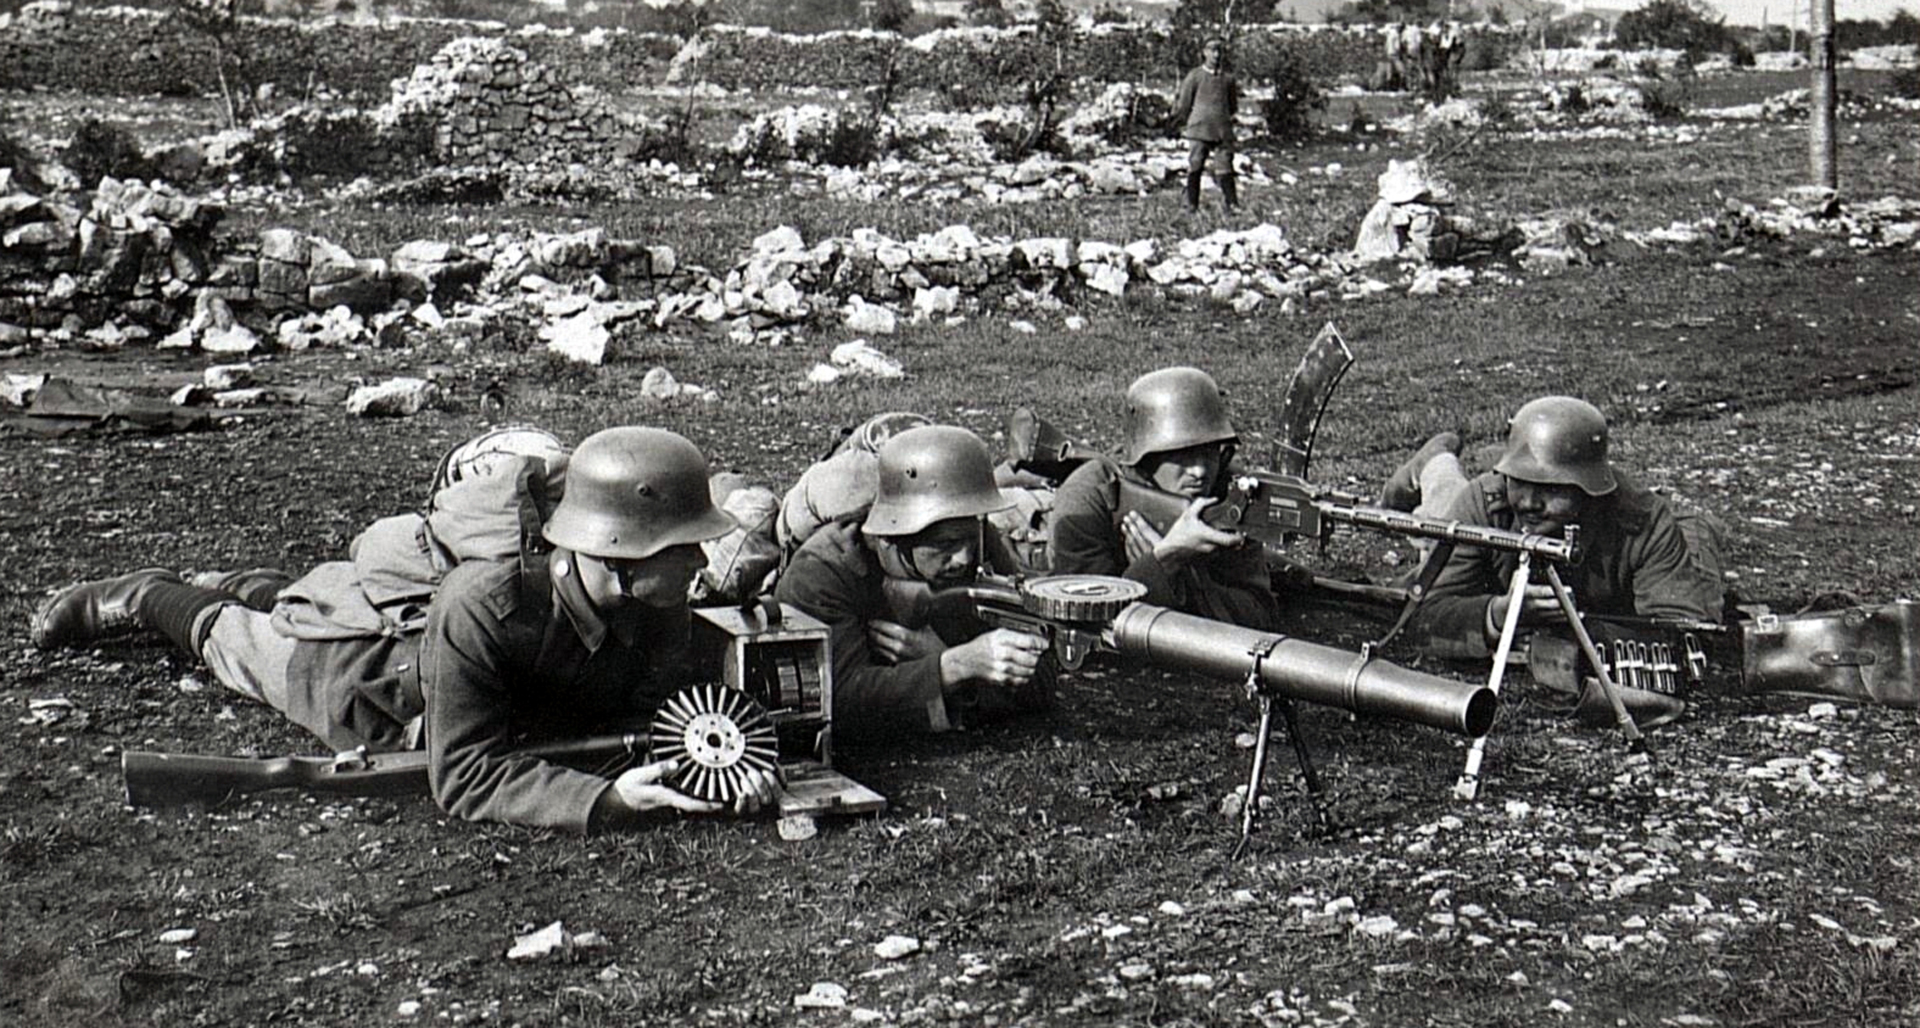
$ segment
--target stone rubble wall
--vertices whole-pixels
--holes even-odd
[[[136,337],[167,329],[191,307],[195,290],[230,283],[235,272],[216,252],[214,230],[224,211],[217,205],[131,182],[104,179],[83,207],[40,197],[14,184],[10,170],[0,169],[0,339],[10,338],[29,329],[84,331],[110,325],[133,326]]]
[[[870,31],[794,36],[728,26],[713,26],[689,42],[670,35],[598,29],[590,31],[433,19],[366,20],[341,17],[298,20],[249,19],[242,39],[254,75],[286,96],[302,96],[316,83],[355,101],[384,100],[390,85],[459,37],[482,36],[509,41],[566,80],[612,93],[664,81],[707,82],[727,88],[864,87],[882,83],[891,60],[902,85],[947,91],[1018,83],[1055,65],[1055,56],[1032,27],[946,30],[915,37]],[[0,90],[48,89],[99,95],[219,95],[210,47],[175,17],[137,8],[74,8],[64,0],[41,0],[0,21]],[[1384,51],[1377,28],[1285,25],[1247,27],[1236,44],[1237,61],[1251,69],[1276,49],[1294,56],[1317,81],[1365,81]],[[1070,77],[1100,82],[1176,83],[1182,70],[1171,35],[1160,25],[1102,25],[1080,35],[1070,57]],[[1517,37],[1503,31],[1474,30],[1481,43],[1504,53],[1518,46]]]
[[[643,33],[510,28],[500,23],[428,19],[392,19],[380,23],[341,17],[299,20],[248,19],[241,42],[251,57],[249,68],[261,83],[272,83],[281,96],[303,97],[311,85],[323,85],[351,100],[379,102],[387,97],[392,80],[404,79],[454,39],[479,35],[508,41],[567,80],[613,92],[659,80],[683,43],[677,36]],[[163,12],[131,8],[71,8],[59,0],[41,0],[9,19],[0,15],[0,90],[48,89],[104,96],[165,95],[220,95],[211,50],[206,41]]]
[[[506,165],[527,168],[573,163],[602,164],[631,157],[640,145],[618,115],[593,90],[570,85],[549,66],[531,59],[526,51],[502,39],[468,37],[452,41],[432,56],[431,61],[416,67],[409,78],[394,83],[392,98],[373,115],[380,124],[398,124],[412,120],[431,126],[433,156],[468,165]]]
[[[802,85],[847,89],[877,85],[885,80],[890,62],[900,85],[944,92],[978,90],[982,84],[1016,85],[1057,69],[1059,60],[1048,40],[1033,26],[949,29],[907,38],[870,29],[794,36],[763,29],[720,25],[707,28],[674,58],[668,82],[708,82],[730,89],[784,89]],[[1243,75],[1270,64],[1279,54],[1295,60],[1317,83],[1365,82],[1385,55],[1381,27],[1283,24],[1242,26],[1234,41],[1234,62]],[[1184,73],[1179,40],[1163,25],[1110,23],[1079,32],[1066,56],[1068,78],[1101,83],[1160,83],[1172,88]],[[1471,45],[1494,48],[1496,63],[1521,46],[1519,36],[1501,29],[1469,27]]]

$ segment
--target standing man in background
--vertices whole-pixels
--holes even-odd
[[[1198,210],[1203,171],[1211,157],[1216,181],[1222,192],[1224,209],[1230,213],[1238,208],[1234,163],[1234,118],[1237,112],[1238,90],[1236,78],[1224,70],[1226,40],[1215,35],[1204,43],[1202,65],[1190,71],[1181,83],[1169,124],[1182,127],[1182,136],[1189,141],[1188,173],[1185,184],[1185,206],[1190,213]]]

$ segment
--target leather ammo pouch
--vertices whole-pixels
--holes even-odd
[[[1920,604],[1904,598],[1888,604],[1790,616],[1764,615],[1747,625],[1743,634],[1743,689],[1747,694],[1782,693],[1835,698],[1909,709],[1920,708]]]

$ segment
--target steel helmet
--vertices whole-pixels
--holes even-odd
[[[669,547],[698,543],[720,537],[736,528],[734,519],[714,507],[710,496],[707,461],[691,441],[666,430],[630,426],[606,429],[587,438],[575,449],[567,473],[563,498],[542,529],[547,542],[593,557],[634,560],[647,558]]]
[[[1136,465],[1149,454],[1179,450],[1198,444],[1235,441],[1238,437],[1229,418],[1223,394],[1210,374],[1193,367],[1171,367],[1148,373],[1133,381],[1126,395],[1126,444],[1120,460],[1128,466]]]
[[[878,491],[862,527],[866,534],[885,538],[912,535],[939,521],[963,517],[978,517],[1012,506],[996,485],[991,457],[985,444],[971,432],[955,426],[916,427],[886,440],[878,453]]]
[[[1574,485],[1591,496],[1607,495],[1617,487],[1615,477],[1607,459],[1608,429],[1606,418],[1596,407],[1580,399],[1562,396],[1550,396],[1529,401],[1511,418],[1507,447],[1495,467],[1497,472],[1525,482]]]

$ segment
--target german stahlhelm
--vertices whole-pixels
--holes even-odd
[[[1573,397],[1553,396],[1530,400],[1511,418],[1509,440],[1494,470],[1506,476],[1531,483],[1573,485],[1592,497],[1610,494],[1616,487],[1616,479],[1607,459],[1608,427],[1604,415],[1593,405]]]
[[[1148,373],[1135,380],[1126,392],[1126,442],[1120,461],[1133,467],[1150,454],[1180,450],[1206,443],[1231,443],[1237,439],[1221,389],[1209,374],[1193,367],[1171,367]]]
[[[699,543],[725,535],[737,526],[733,518],[714,507],[709,491],[707,462],[693,442],[667,430],[629,426],[606,429],[587,438],[573,451],[562,500],[543,528],[544,538],[554,545],[594,557],[623,560],[645,559],[671,547]]]
[[[971,432],[954,426],[927,426],[908,430],[887,440],[879,449],[876,497],[861,527],[866,534],[879,537],[911,536],[942,520],[982,516],[1012,506],[997,487],[987,445]]]

